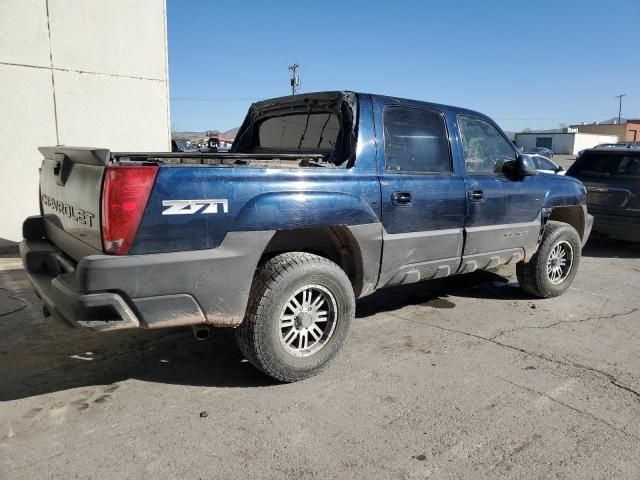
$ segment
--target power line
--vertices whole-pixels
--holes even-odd
[[[621,108],[618,112],[612,112],[592,114],[586,114],[571,116],[549,117],[491,117],[495,120],[508,121],[539,121],[562,120],[582,119],[586,118],[609,117],[618,115],[620,120]],[[263,97],[170,97],[170,101],[181,102],[253,102],[263,100],[270,97],[268,95]],[[640,115],[632,115],[633,118],[640,117]],[[626,96],[626,94],[622,94],[614,97]]]
[[[170,101],[256,101],[264,99],[259,97],[170,97]]]
[[[613,113],[601,113],[597,114],[586,114],[573,116],[557,117],[525,117],[519,118],[493,117],[494,119],[499,120],[518,120],[525,121],[548,120],[566,120],[587,118],[600,117],[605,116],[616,115]]]

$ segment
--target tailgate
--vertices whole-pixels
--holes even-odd
[[[611,178],[604,182],[588,181],[586,178],[583,182],[587,190],[587,203],[589,211],[596,213],[605,213],[614,215],[635,216],[640,216],[640,178],[637,182],[630,179]]]
[[[101,193],[105,165],[110,157],[110,151],[105,149],[74,148],[68,147],[43,147],[39,149],[44,157],[40,175],[40,199],[47,235],[60,249],[75,258],[102,251],[100,219]]]

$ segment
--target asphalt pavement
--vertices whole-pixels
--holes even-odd
[[[41,316],[41,308],[16,257],[0,257],[0,479],[225,478],[452,478],[545,478],[578,479],[640,478],[640,244],[589,242],[573,287],[562,297],[546,300],[531,299],[518,288],[513,268],[482,272],[378,292],[359,303],[349,345],[333,366],[321,375],[296,384],[277,384],[248,365],[235,345],[232,331],[218,330],[210,341],[196,342],[190,330],[95,333],[71,329]]]

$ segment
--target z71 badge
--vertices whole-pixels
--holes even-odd
[[[203,199],[201,200],[163,200],[162,205],[167,208],[162,211],[162,215],[186,215],[199,213],[204,214],[214,214],[218,213],[218,206],[222,206],[222,213],[228,213],[228,199]]]

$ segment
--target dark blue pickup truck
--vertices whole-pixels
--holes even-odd
[[[252,105],[229,153],[113,153],[108,150],[61,147],[40,148],[44,156],[41,172],[41,215],[26,219],[21,254],[35,291],[44,302],[44,312],[75,326],[98,330],[193,326],[197,336],[205,336],[209,327],[235,327],[240,348],[252,364],[278,380],[295,381],[316,374],[330,363],[347,340],[357,299],[383,288],[515,263],[520,286],[529,294],[543,298],[561,295],[573,281],[593,222],[585,207],[586,191],[578,179],[536,173],[529,157],[519,154],[492,119],[474,111],[418,101],[349,92],[325,92],[266,100]]]

